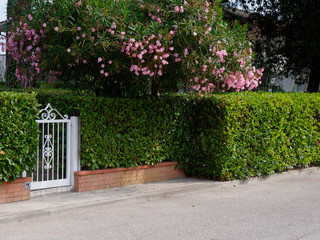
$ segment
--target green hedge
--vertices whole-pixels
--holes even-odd
[[[320,107],[320,95],[304,93],[260,93],[247,92],[231,94],[217,95],[211,98],[201,99],[192,99],[193,113],[189,128],[190,129],[189,154],[189,159],[181,159],[181,164],[188,174],[193,176],[225,180],[246,178],[254,176],[267,175],[298,167],[305,167],[311,164],[318,164],[320,161],[319,157],[320,127],[319,113]]]
[[[44,106],[49,102],[63,114],[79,116],[81,121],[81,164],[83,169],[115,168],[120,167],[135,167],[139,165],[151,164],[154,165],[169,159],[172,154],[174,142],[174,131],[177,123],[175,109],[176,102],[174,98],[152,99],[132,99],[110,98],[102,98],[90,96],[76,96],[72,94],[56,94],[40,92],[37,97],[40,103]]]
[[[319,163],[319,145],[320,139],[319,120],[320,94],[312,94],[256,93],[250,92],[215,95],[209,98],[201,98],[188,95],[164,96],[159,99],[123,99],[97,98],[90,96],[76,96],[70,93],[38,93],[38,100],[44,105],[49,102],[63,114],[76,115],[81,117],[81,156],[83,168],[88,168],[127,167],[145,164],[154,164],[167,160],[176,160],[189,176],[225,180],[272,174],[290,169]]]
[[[3,181],[14,181],[25,169],[28,173],[32,172],[36,159],[36,153],[38,137],[38,129],[36,121],[35,123],[37,111],[37,101],[34,94],[16,93],[10,92],[0,92],[0,186]]]

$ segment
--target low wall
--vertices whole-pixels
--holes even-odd
[[[128,185],[160,181],[173,179],[184,178],[185,176],[185,172],[179,169],[180,168],[175,169],[177,162],[168,162],[166,163],[161,163],[154,166],[139,166],[136,168],[125,168],[107,169],[91,171],[80,171],[74,172],[74,184],[75,182],[74,191],[77,192],[81,192],[100,189],[116,187]]]
[[[0,204],[14,202],[26,200],[30,200],[30,188],[25,188],[25,182],[30,182],[33,180],[30,178],[21,178],[17,179],[13,182],[2,182],[2,184],[0,187]]]

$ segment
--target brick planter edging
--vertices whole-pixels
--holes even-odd
[[[125,168],[107,169],[88,171],[80,171],[74,172],[74,192],[81,192],[100,189],[116,187],[151,182],[183,178],[185,177],[185,172],[178,168],[175,170],[176,162],[168,162],[164,163],[160,163],[155,166],[148,165],[135,167]]]
[[[25,182],[31,182],[33,178],[29,177],[31,178],[21,178],[17,179],[13,182],[2,182],[2,184],[0,187],[0,204],[14,202],[26,200],[30,200],[30,190],[29,188],[25,188]]]

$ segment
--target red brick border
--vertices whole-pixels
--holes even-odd
[[[31,178],[21,178],[17,179],[13,182],[2,182],[2,184],[0,187],[0,204],[14,202],[26,200],[30,200],[30,190],[29,188],[25,188],[25,182],[31,182],[33,178],[29,177]]]
[[[91,171],[82,171],[74,172],[74,192],[81,192],[93,190],[123,186],[151,182],[160,181],[173,179],[184,178],[185,176],[185,172],[178,168],[175,170],[176,162],[168,162],[164,163],[160,163],[155,166],[150,166],[150,165],[126,168],[107,169]]]

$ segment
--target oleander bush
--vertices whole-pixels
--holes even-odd
[[[24,170],[28,173],[31,173],[36,161],[36,153],[38,137],[38,129],[36,121],[35,123],[38,104],[34,94],[7,92],[0,92],[0,186],[3,181],[14,181]]]
[[[14,14],[19,11],[19,17],[9,18],[7,40],[7,51],[13,57],[14,71],[18,84],[24,87],[34,86],[39,81],[55,82],[64,81],[78,88],[94,91],[98,95],[117,97],[127,97],[147,95],[157,96],[159,92],[170,91],[176,92],[181,87],[204,94],[210,92],[250,89],[257,88],[263,71],[252,65],[253,55],[251,44],[246,36],[246,28],[236,22],[231,25],[223,19],[221,0],[208,1],[190,0],[164,0],[160,1],[148,0],[123,0],[119,1],[109,0],[54,0],[50,1],[36,0],[28,0],[28,6],[20,10],[17,4],[10,7]]]

